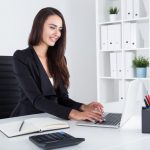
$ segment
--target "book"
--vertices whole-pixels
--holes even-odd
[[[33,133],[38,132],[42,132],[52,130],[60,129],[69,128],[69,126],[67,122],[62,121],[47,117],[38,117],[34,118],[31,118],[22,120],[14,121],[7,123],[0,124],[0,131],[8,137],[13,137],[21,135]],[[20,129],[21,126],[21,131]],[[22,124],[23,122],[23,126]]]

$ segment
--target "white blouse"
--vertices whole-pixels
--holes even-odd
[[[54,86],[54,82],[52,77],[49,77],[49,79],[52,85]]]

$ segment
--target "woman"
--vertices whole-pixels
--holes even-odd
[[[20,87],[21,88],[20,101],[10,116],[16,116],[33,114],[38,113],[46,112],[61,118],[68,119],[81,120],[98,121],[102,121],[103,106],[97,102],[93,102],[87,105],[71,100],[68,96],[67,90],[69,86],[69,74],[66,63],[66,60],[64,56],[66,44],[66,28],[64,19],[62,15],[59,11],[54,8],[48,7],[49,8],[44,8],[39,11],[34,20],[28,43],[29,47],[23,50],[18,50],[15,52],[13,57],[14,61],[14,71]]]

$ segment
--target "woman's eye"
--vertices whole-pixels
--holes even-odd
[[[56,28],[51,26],[50,29],[54,29]]]

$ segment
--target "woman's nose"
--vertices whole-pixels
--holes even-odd
[[[56,29],[55,31],[55,35],[59,37],[60,37],[61,34],[59,29]]]

